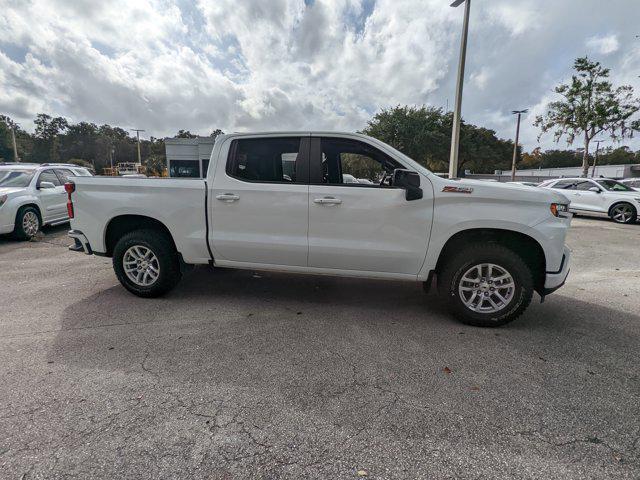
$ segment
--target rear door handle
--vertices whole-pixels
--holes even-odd
[[[319,204],[333,205],[337,205],[342,203],[341,199],[335,197],[325,196],[326,197],[318,198],[314,199],[314,203]]]
[[[220,194],[216,196],[216,199],[222,201],[229,203],[239,200],[241,198],[237,195],[232,193],[223,193],[225,194]]]

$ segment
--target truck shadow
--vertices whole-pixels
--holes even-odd
[[[556,294],[540,305],[537,297],[524,315],[508,326],[498,329],[480,329],[459,324],[434,293],[425,295],[419,284],[329,277],[226,270],[211,271],[200,267],[193,272],[168,296],[157,299],[141,299],[130,294],[118,285],[72,304],[63,311],[62,328],[58,333],[51,354],[52,360],[91,369],[140,369],[142,356],[168,375],[180,378],[187,371],[207,370],[208,374],[238,375],[237,365],[229,364],[229,358],[269,364],[277,357],[281,367],[301,368],[292,358],[307,357],[312,363],[313,351],[337,351],[339,355],[370,356],[381,359],[389,355],[413,362],[415,358],[483,356],[485,347],[500,349],[506,359],[527,356],[553,361],[613,362],[617,356],[638,355],[640,350],[637,331],[639,316]],[[183,348],[190,352],[182,359]],[[111,352],[118,351],[117,361]]]

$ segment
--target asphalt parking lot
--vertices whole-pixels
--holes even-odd
[[[550,478],[640,478],[640,225],[621,226],[605,220],[575,218],[568,241],[573,250],[572,272],[565,287],[540,304],[537,298],[522,318],[502,329],[482,329],[464,326],[451,319],[433,294],[427,296],[414,284],[197,268],[165,299],[147,300],[132,296],[119,286],[108,259],[68,252],[65,226],[50,230],[36,241],[22,243],[0,238],[0,478],[46,478],[376,478]]]

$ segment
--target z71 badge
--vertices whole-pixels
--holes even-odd
[[[450,186],[445,186],[442,190],[442,192],[455,193],[464,193],[469,194],[473,192],[473,188],[472,187]]]

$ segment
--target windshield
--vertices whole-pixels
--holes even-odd
[[[0,170],[0,187],[27,187],[34,175],[34,170]]]
[[[605,189],[609,191],[629,192],[633,192],[634,190],[628,186],[620,182],[613,180],[597,180],[597,183]]]

